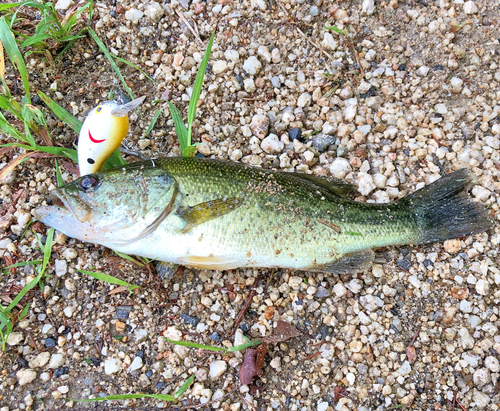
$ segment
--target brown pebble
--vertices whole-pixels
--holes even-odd
[[[457,308],[453,307],[445,307],[444,310],[444,314],[442,320],[444,323],[449,324],[452,322],[456,314],[457,310]]]
[[[468,298],[469,293],[467,288],[461,288],[456,286],[450,289],[450,295],[455,298],[459,300],[463,300]]]
[[[445,241],[443,246],[445,251],[449,253],[456,253],[460,251],[461,247],[461,241],[457,239],[450,239],[452,240],[447,240]]]
[[[122,333],[125,332],[126,328],[126,324],[124,322],[118,321],[117,320],[116,326],[116,330],[118,333]]]

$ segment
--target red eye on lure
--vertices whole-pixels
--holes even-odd
[[[80,131],[78,143],[78,158],[80,175],[84,175],[94,173],[99,171],[104,163],[109,157],[121,144],[128,132],[129,122],[127,114],[141,104],[145,98],[144,96],[124,104],[120,104],[115,101],[106,101],[90,111],[85,120]]]

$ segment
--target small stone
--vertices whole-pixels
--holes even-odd
[[[447,324],[450,324],[453,320],[457,312],[457,308],[455,307],[445,307],[443,316],[442,321]]]
[[[125,18],[130,21],[134,24],[137,24],[144,14],[143,12],[137,9],[133,8],[130,8],[132,9],[126,11],[125,14]]]
[[[489,404],[491,400],[489,396],[489,395],[486,394],[475,389],[472,397],[475,406],[474,409],[483,409]]]
[[[445,251],[450,254],[459,252],[461,249],[461,241],[457,239],[452,239],[450,240],[446,240],[443,245]]]
[[[37,368],[45,366],[49,361],[50,357],[50,353],[48,352],[43,352],[39,354],[29,362],[29,367],[32,368]]]
[[[105,361],[104,366],[104,370],[107,375],[110,375],[119,372],[121,369],[121,361],[118,359],[114,358],[110,358]]]
[[[491,191],[481,186],[477,185],[472,189],[472,194],[481,201],[485,201],[490,197],[491,193]]]
[[[61,387],[57,387],[59,388],[57,389],[60,393],[65,394],[69,392],[69,387],[67,386],[59,386]]]
[[[488,356],[485,360],[485,366],[492,372],[496,373],[500,371],[500,363],[498,359],[492,356]]]
[[[491,375],[489,370],[485,368],[480,368],[474,372],[473,377],[474,385],[480,387],[481,387],[487,384],[491,381]]]
[[[65,362],[65,357],[63,354],[55,353],[51,355],[50,361],[48,367],[50,369],[56,369],[63,366]]]
[[[62,254],[62,255],[65,259],[69,261],[74,259],[78,257],[78,254],[75,249],[71,248],[67,248]]]
[[[227,367],[227,363],[221,360],[211,361],[210,366],[209,377],[213,380],[218,378],[226,371]]]
[[[325,30],[323,40],[321,44],[325,49],[335,51],[337,48],[339,43],[335,40],[330,32],[326,31]]]
[[[283,149],[284,147],[284,143],[280,141],[277,135],[275,134],[271,134],[263,140],[260,146],[262,150],[269,154],[276,154],[280,153]]]
[[[310,93],[304,92],[299,97],[297,101],[297,106],[300,107],[305,107],[310,105],[312,98]]]
[[[157,23],[159,22],[162,17],[163,17],[165,12],[164,11],[160,4],[156,2],[153,2],[147,6],[145,10],[145,15],[153,21]]]
[[[246,92],[251,93],[255,92],[256,91],[256,87],[253,79],[251,78],[249,78],[244,80],[244,88]]]
[[[218,60],[214,62],[212,66],[212,71],[216,74],[220,74],[226,71],[227,67],[227,62],[223,60]]]
[[[11,332],[7,339],[7,344],[10,346],[15,346],[21,344],[24,340],[24,336],[22,332]]]
[[[347,159],[341,157],[337,157],[332,163],[330,167],[330,171],[333,176],[337,178],[344,178],[351,170],[352,172],[352,168]]]
[[[309,10],[309,14],[314,17],[319,15],[319,10],[317,6],[312,6]]]
[[[47,348],[51,348],[55,347],[56,343],[56,341],[52,338],[47,338],[44,343],[44,346]]]
[[[323,134],[319,134],[315,136],[314,136],[312,140],[312,147],[321,152],[324,152],[327,148],[333,144],[335,144],[336,139],[334,136],[330,135]]]
[[[362,10],[364,14],[370,15],[374,13],[375,9],[375,5],[374,0],[364,0],[362,4]]]
[[[74,312],[73,307],[69,306],[67,307],[63,310],[64,315],[69,318],[71,318]]]
[[[481,279],[477,281],[475,288],[477,293],[481,295],[488,295],[489,293],[489,284],[486,280],[482,279]]]
[[[171,340],[176,341],[180,341],[183,339],[182,336],[182,332],[179,330],[174,326],[171,326],[167,328],[163,334],[163,336]]]
[[[267,62],[267,63],[271,63],[272,59],[272,56],[267,46],[261,45],[260,45],[257,51],[257,55]]]
[[[298,140],[301,141],[302,139],[302,134],[301,129],[297,127],[298,128],[294,128],[289,131],[289,137],[290,141]]]
[[[365,172],[360,172],[357,177],[358,192],[365,196],[366,196],[372,192],[376,187],[373,181],[373,177],[369,174]]]
[[[66,260],[55,260],[55,272],[56,276],[60,277],[64,276],[67,272],[68,269]]]
[[[279,77],[277,76],[272,76],[270,80],[273,87],[276,88],[280,88],[281,86],[281,81]]]
[[[329,403],[327,402],[321,402],[317,404],[317,411],[327,411],[329,406]]]
[[[336,296],[338,297],[342,297],[346,295],[347,291],[347,290],[343,284],[342,283],[338,283],[334,285],[333,290]]]
[[[466,327],[461,327],[458,333],[460,337],[462,346],[465,349],[472,349],[474,346],[474,340],[471,336],[469,332]]]
[[[117,306],[115,309],[115,314],[117,318],[122,320],[127,319],[132,308],[133,307],[129,305],[127,306]]]
[[[463,84],[463,80],[459,79],[461,78],[453,77],[450,81],[450,83],[452,87],[455,92],[460,92],[462,88]]]
[[[132,362],[130,366],[130,371],[133,371],[141,369],[143,366],[143,361],[141,357],[137,356],[136,356]]]
[[[19,382],[20,387],[30,383],[37,377],[37,373],[33,370],[29,369],[22,369],[16,373],[16,376]]]
[[[250,124],[250,128],[252,132],[252,134],[261,139],[263,139],[267,134],[269,128],[270,122],[269,118],[267,116],[258,114],[252,117],[252,120]]]
[[[118,333],[122,333],[125,332],[127,326],[124,322],[120,321],[117,321],[115,325],[116,330]]]
[[[422,77],[426,77],[430,70],[430,69],[431,68],[426,66],[422,66],[417,70],[417,74]]]
[[[360,298],[360,302],[363,307],[367,310],[370,311],[374,311],[378,309],[379,308],[383,307],[384,303],[379,297],[374,296],[370,294],[370,295],[361,296]]]
[[[465,14],[474,14],[478,12],[478,8],[474,2],[475,1],[468,1],[464,4],[463,9]]]
[[[411,372],[411,366],[409,362],[408,361],[404,361],[400,368],[399,368],[397,372],[402,376],[407,375]]]
[[[194,316],[190,316],[186,314],[181,314],[180,317],[186,324],[191,325],[194,327],[196,327],[200,321],[200,319],[199,318]]]
[[[315,296],[315,298],[326,298],[330,296],[330,294],[329,290],[328,290],[322,286],[319,286],[317,290]]]
[[[72,0],[58,0],[55,6],[55,9],[61,11],[67,10],[68,8],[74,4],[74,1]]]
[[[262,66],[262,65],[258,59],[258,58],[254,56],[250,56],[244,63],[243,68],[249,75],[253,75],[257,74],[260,70]]]

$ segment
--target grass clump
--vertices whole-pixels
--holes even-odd
[[[183,157],[194,157],[196,150],[196,144],[191,144],[192,136],[192,127],[196,113],[197,106],[203,84],[206,69],[208,64],[208,60],[210,56],[213,42],[215,35],[215,31],[211,36],[202,60],[198,69],[189,104],[187,121],[188,123],[188,127],[186,127],[178,110],[170,101],[167,102],[174,124],[182,154]]]

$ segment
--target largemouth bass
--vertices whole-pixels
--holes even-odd
[[[36,209],[38,219],[71,237],[88,242],[100,244],[118,251],[170,263],[199,268],[224,270],[242,267],[280,267],[302,270],[341,273],[366,270],[373,260],[373,248],[391,245],[422,244],[481,233],[494,226],[494,221],[482,205],[472,201],[465,191],[471,179],[468,170],[462,169],[450,174],[396,202],[384,204],[373,204],[356,202],[347,197],[354,187],[341,181],[303,174],[279,172],[250,167],[241,163],[195,158],[165,158],[158,160],[134,163],[121,168],[84,176],[53,191],[48,200],[49,205]]]

